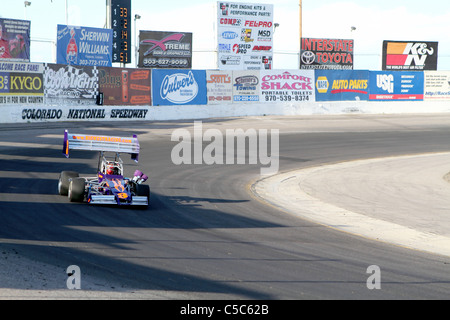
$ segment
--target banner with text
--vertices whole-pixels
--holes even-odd
[[[186,32],[145,31],[140,31],[139,38],[139,59],[138,66],[141,68],[151,68],[190,69],[192,66],[192,33]]]
[[[96,100],[98,93],[98,69],[95,67],[86,66],[82,67],[57,64],[45,64],[44,71],[44,89],[45,103],[59,105],[63,104],[72,105],[92,105],[96,104]]]
[[[418,71],[427,70],[437,70],[438,50],[438,42],[405,41],[383,41],[382,64],[382,70],[392,70],[401,71],[414,70]]]
[[[370,89],[370,93],[369,100],[423,100],[424,94],[424,73],[412,71],[407,72],[391,71],[370,71],[369,83]]]
[[[265,102],[311,102],[315,101],[314,78],[314,70],[263,70],[260,75],[261,85],[261,90],[260,101]]]
[[[58,25],[57,28],[57,63],[60,64],[76,65],[81,66],[112,66],[112,41],[113,35],[111,29],[94,28],[74,26]]]
[[[208,104],[232,103],[233,97],[232,75],[232,71],[226,71],[206,70],[207,84],[207,88]]]
[[[369,70],[315,70],[315,83],[316,101],[341,101],[364,100],[369,100]]]
[[[233,71],[233,78],[232,82],[233,86],[233,102],[240,102],[238,103],[247,102],[260,102],[260,87],[261,89],[260,80],[260,71],[252,70],[246,70],[244,71]]]
[[[450,100],[450,71],[424,71],[424,100]]]
[[[152,69],[152,97],[154,106],[165,105],[203,105],[207,104],[207,97],[206,74],[206,70],[196,70]]]
[[[117,68],[102,67],[98,67],[99,87],[99,91],[104,94],[103,103],[105,105],[151,105],[151,70],[145,69]]]
[[[8,62],[4,61],[0,63],[0,105],[9,104],[44,104],[44,99],[43,71],[44,69],[43,64],[35,63],[13,62]]]
[[[353,70],[354,40],[334,39],[301,38],[300,69],[315,69],[338,70]]]
[[[30,35],[31,21],[25,20],[6,19],[0,18],[0,60],[11,60],[25,62],[30,61]]]
[[[217,4],[218,60],[218,69],[223,70],[259,70],[272,69],[273,59],[273,5],[269,4],[242,3],[236,2],[225,2],[219,1]]]

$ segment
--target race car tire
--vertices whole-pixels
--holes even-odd
[[[81,202],[84,200],[85,190],[85,179],[83,178],[74,178],[70,180],[68,192],[68,197],[71,202]]]
[[[137,184],[136,187],[136,195],[139,196],[143,196],[147,197],[148,203],[150,202],[150,186],[148,185],[143,185]]]
[[[62,171],[60,174],[58,185],[58,192],[60,195],[67,196],[69,187],[70,179],[79,177],[79,175],[77,172],[71,171]]]

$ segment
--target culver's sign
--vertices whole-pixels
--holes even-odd
[[[206,70],[198,70],[152,69],[153,94],[153,105],[180,105],[189,104],[198,105],[207,104],[206,74]]]

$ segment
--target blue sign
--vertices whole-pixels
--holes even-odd
[[[58,25],[57,28],[57,64],[75,65],[84,66],[112,66],[112,46],[113,34],[111,29],[107,29]]]
[[[370,71],[370,100],[423,100],[424,94],[424,73],[421,71],[411,71],[407,72],[401,71]]]
[[[203,105],[207,104],[206,70],[170,69],[152,69],[152,97],[154,106],[165,105]]]
[[[340,101],[369,100],[369,71],[365,70],[356,71],[354,70],[315,70],[315,79],[316,101]]]

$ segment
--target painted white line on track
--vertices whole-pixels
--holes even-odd
[[[450,172],[450,153],[432,153],[428,154],[358,160],[291,171],[263,178],[253,183],[252,190],[257,196],[274,206],[299,217],[349,233],[409,248],[441,255],[450,256],[450,235],[441,229],[444,222],[450,231],[449,220],[442,221],[438,219],[446,219],[446,215],[432,215],[429,211],[433,209],[432,198],[439,200],[439,210],[450,213],[450,184],[443,179],[442,169],[447,165]],[[373,194],[379,194],[377,201],[381,203],[390,196],[383,194],[382,189],[391,183],[390,176],[395,183],[394,200],[390,199],[386,202],[392,211],[389,216],[383,215],[379,219],[374,212]],[[410,202],[419,202],[423,199],[422,203],[414,203],[414,207],[407,207],[409,214],[407,223],[401,223],[391,215],[401,211],[399,207]],[[342,187],[343,191],[327,193],[336,198],[329,200],[323,197],[326,192],[321,194],[320,188],[327,188],[338,180],[342,186],[334,185],[337,190]],[[367,192],[371,188],[372,198],[363,205]],[[432,218],[425,220],[430,222],[425,230],[424,215]],[[395,173],[404,170],[404,176],[398,178]],[[311,178],[320,176],[314,183],[307,183]],[[353,190],[355,194],[345,195],[347,189]],[[346,173],[360,172],[349,178]],[[336,197],[348,196],[337,202]],[[361,203],[356,207],[351,199]],[[373,171],[367,173],[368,168]],[[353,188],[345,186],[350,184]],[[382,204],[379,209],[383,210]],[[415,193],[415,198],[411,198]]]

